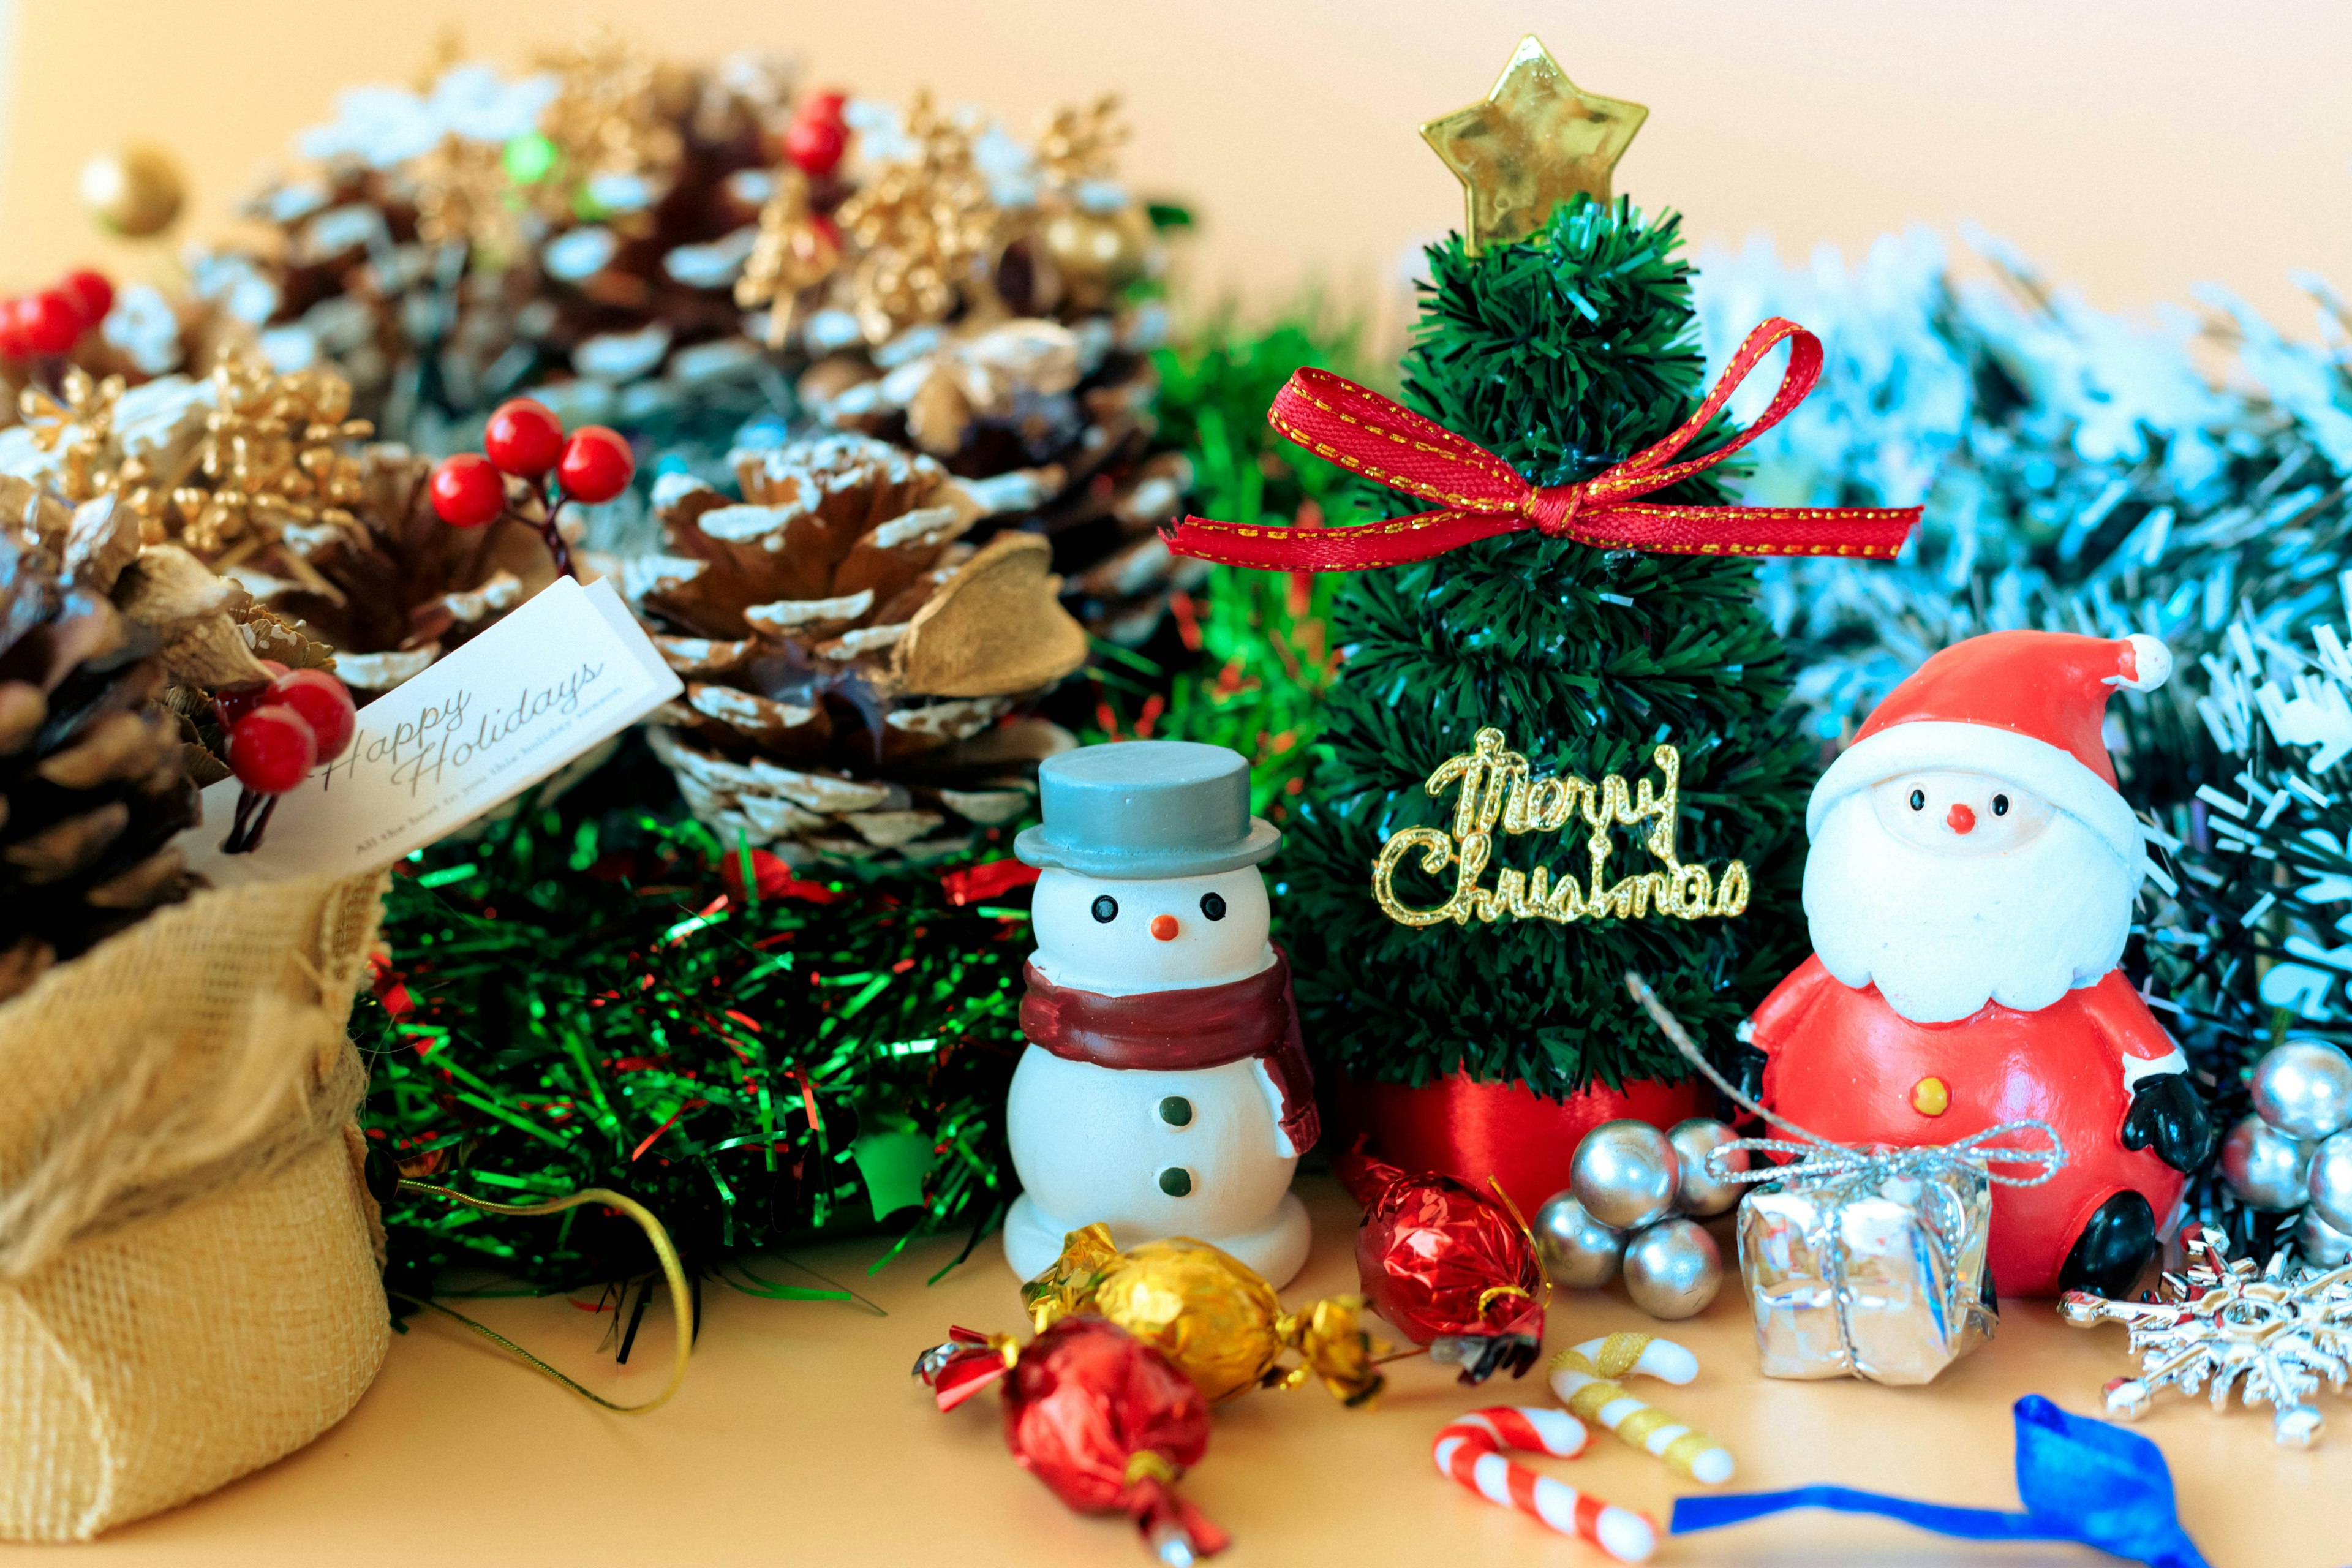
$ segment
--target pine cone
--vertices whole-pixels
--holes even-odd
[[[0,1000],[23,991],[55,960],[75,956],[156,907],[180,900],[195,885],[172,840],[202,813],[176,716],[161,700],[168,681],[166,645],[184,639],[191,658],[225,658],[224,674],[261,673],[241,647],[229,654],[209,646],[216,609],[194,605],[157,627],[119,609],[112,593],[138,594],[136,523],[106,498],[74,511],[12,479],[0,485]]]
[[[1030,504],[1036,476],[1018,472],[979,483],[952,479],[937,461],[865,437],[831,435],[738,458],[741,505],[693,480],[664,480],[655,499],[674,552],[627,563],[626,590],[687,689],[652,738],[696,815],[730,838],[776,847],[789,857],[934,858],[967,846],[971,825],[994,826],[1019,818],[1033,798],[1025,770],[1072,742],[1057,726],[1013,717],[1085,660],[1085,632],[1059,605],[1047,542],[1033,533],[1003,532],[977,549],[961,537],[983,518]]]
[[[1028,526],[1053,541],[1055,566],[1069,577],[1074,605],[1089,629],[1125,644],[1141,643],[1157,625],[1171,588],[1197,585],[1201,571],[1167,554],[1155,528],[1179,512],[1192,476],[1181,453],[1149,455],[1154,428],[1149,412],[1158,386],[1149,355],[1157,317],[1138,313],[1083,317],[1075,326],[1040,317],[913,330],[873,354],[839,354],[814,365],[799,384],[802,402],[829,426],[919,448],[957,475],[979,479],[1025,469],[1038,479]]]

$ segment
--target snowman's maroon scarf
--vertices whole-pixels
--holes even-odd
[[[1319,1138],[1319,1118],[1297,1015],[1286,957],[1277,947],[1275,964],[1257,974],[1226,984],[1111,996],[1057,985],[1029,963],[1020,1019],[1028,1040],[1059,1058],[1126,1070],[1179,1071],[1208,1068],[1250,1057],[1262,1060],[1281,1098],[1281,1126],[1296,1152],[1304,1154]]]

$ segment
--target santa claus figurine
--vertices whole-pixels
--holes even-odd
[[[2004,1294],[2048,1295],[2071,1287],[2121,1297],[2154,1257],[2190,1172],[2204,1161],[2212,1132],[2181,1055],[2118,968],[2146,864],[2142,827],[2119,793],[2101,731],[2109,693],[2159,687],[2172,661],[2162,643],[2141,634],[2123,639],[2010,630],[1974,637],[1936,654],[1884,700],[1811,795],[1803,900],[1815,952],[1753,1015],[1749,1042],[1766,1055],[1762,1100],[1795,1124],[1843,1143],[1948,1144],[2013,1118],[2038,1118],[2057,1129],[2068,1157],[2058,1175],[2039,1186],[1994,1186],[1990,1256],[1993,1281]]]

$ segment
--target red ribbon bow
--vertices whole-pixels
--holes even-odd
[[[1360,385],[1319,369],[1297,371],[1270,408],[1267,420],[1284,438],[1396,490],[1443,504],[1440,510],[1360,526],[1330,529],[1244,526],[1189,516],[1165,534],[1173,552],[1231,565],[1289,571],[1356,571],[1427,559],[1475,541],[1528,529],[1594,546],[1682,554],[1832,555],[1890,559],[1899,552],[1922,508],[1790,508],[1653,505],[1634,500],[1705,470],[1738,451],[1788,416],[1818,383],[1823,353],[1818,337],[1793,322],[1775,317],[1756,327],[1694,415],[1666,437],[1591,479],[1568,486],[1537,487],[1485,447]],[[1766,353],[1785,340],[1792,346],[1779,390],[1761,416],[1727,445],[1696,459],[1675,460],[1705,428]]]

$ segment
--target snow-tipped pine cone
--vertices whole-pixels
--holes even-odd
[[[1073,742],[1066,732],[1022,710],[1085,660],[1086,633],[1060,605],[1047,542],[1035,533],[1006,531],[976,547],[962,537],[983,519],[1034,506],[1036,476],[1017,471],[987,480],[956,479],[936,460],[860,435],[821,436],[737,459],[741,503],[688,479],[664,479],[655,497],[672,554],[627,563],[626,593],[687,688],[651,735],[695,814],[727,837],[805,862],[822,857],[924,860],[956,852],[970,844],[973,826],[1008,824],[1030,808],[1034,763]]]

